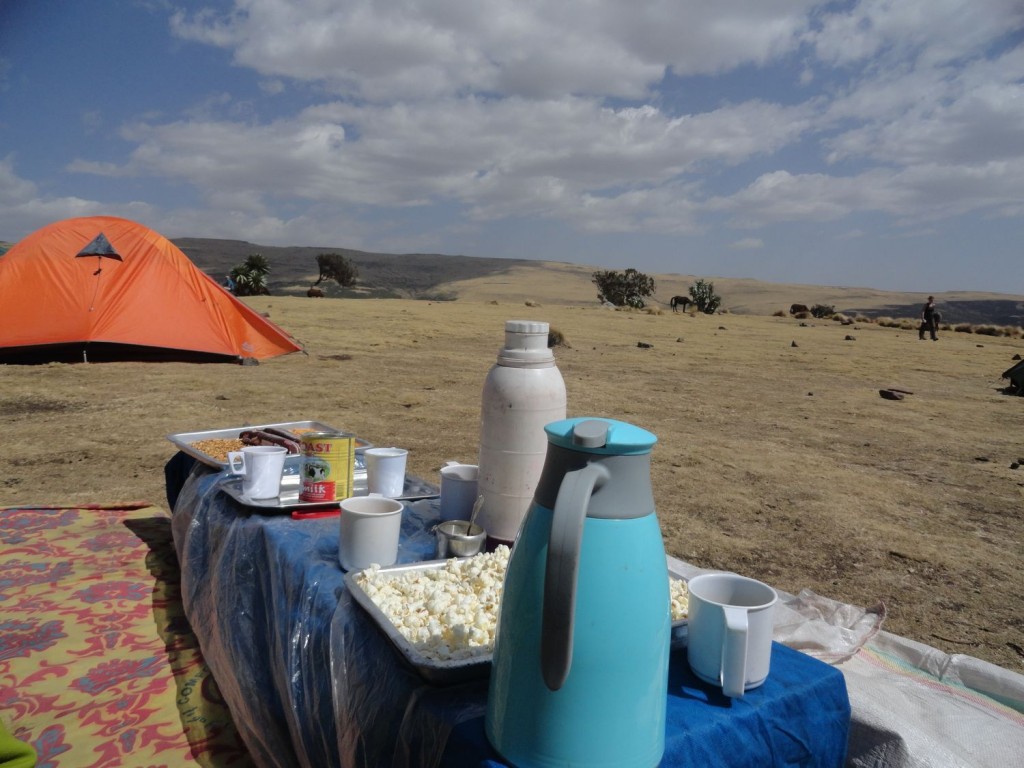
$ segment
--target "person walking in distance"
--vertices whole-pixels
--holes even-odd
[[[919,339],[924,340],[926,330],[930,332],[930,336],[931,340],[937,340],[937,336],[938,314],[935,307],[935,301],[933,296],[929,296],[927,301],[922,309],[921,316],[922,321],[919,327]]]

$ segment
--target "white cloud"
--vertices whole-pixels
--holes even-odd
[[[16,205],[30,199],[34,198],[36,194],[36,185],[30,181],[18,177],[14,170],[14,158],[10,154],[0,160],[0,205],[7,206]]]
[[[559,219],[586,231],[692,231],[700,227],[700,211],[729,211],[744,226],[809,218],[833,220],[867,209],[915,219],[932,210],[962,211],[1014,203],[1005,195],[976,190],[956,201],[944,179],[956,179],[974,191],[973,179],[1002,175],[995,161],[1015,162],[1024,119],[1019,48],[990,61],[985,53],[1007,30],[1024,25],[1024,12],[1015,0],[948,0],[862,0],[835,11],[812,1],[726,2],[687,8],[665,1],[625,7],[622,3],[569,0],[560,4],[482,0],[420,4],[382,0],[324,5],[318,1],[248,0],[227,15],[174,16],[175,34],[231,50],[237,62],[271,78],[322,82],[346,99],[311,106],[299,114],[267,124],[204,120],[135,127],[139,145],[130,164],[136,172],[177,175],[205,190],[209,199],[253,212],[276,196],[340,204],[415,206],[439,200],[457,201],[471,221],[533,215]],[[796,80],[807,89],[807,101],[783,106],[768,99],[733,103],[705,112],[662,110],[655,92],[663,74],[714,74],[745,64],[765,66],[795,53],[808,44],[818,60],[806,60]],[[701,195],[703,177],[797,146],[818,131],[825,158],[868,168],[852,174],[765,172],[731,194]],[[827,95],[811,90],[823,67],[840,66],[853,75],[848,88]],[[602,100],[625,96],[644,106],[609,108]],[[966,66],[951,69],[949,62],[966,57]],[[271,189],[257,177],[275,179]]]
[[[1024,47],[1019,47],[992,59],[979,58],[955,70],[949,68],[923,69],[866,80],[848,94],[835,100],[827,111],[826,120],[840,124],[860,123],[829,141],[833,162],[848,158],[868,157],[885,162],[906,165],[935,162],[950,163],[976,163],[1024,156]]]
[[[144,204],[123,204],[114,206],[97,201],[70,195],[43,197],[34,183],[19,177],[15,171],[13,157],[9,155],[0,160],[0,230],[5,238],[19,239],[54,221],[72,217],[106,214],[123,216],[131,218],[144,214],[150,208]]]
[[[665,232],[688,228],[695,182],[679,183],[709,161],[733,166],[757,155],[767,155],[798,139],[814,119],[812,109],[749,101],[700,114],[672,118],[653,107],[611,109],[590,98],[541,101],[512,98],[502,100],[462,99],[410,105],[364,106],[338,102],[311,107],[300,114],[265,125],[193,120],[160,125],[139,123],[125,127],[121,135],[138,146],[124,167],[76,160],[71,170],[107,175],[148,175],[184,179],[201,191],[212,205],[255,212],[277,199],[297,199],[338,204],[409,206],[443,198],[464,204],[471,218],[490,219],[513,215],[537,215],[568,219],[584,229],[633,230],[644,226]],[[654,207],[644,213],[641,201]]]
[[[796,48],[806,28],[806,14],[816,3],[812,0],[763,0],[755,5],[741,0],[724,0],[709,6],[679,4],[666,0],[635,5],[616,1],[568,0],[554,4],[537,0],[455,0],[421,4],[390,0],[377,0],[326,4],[317,0],[248,0],[222,16],[206,10],[190,16],[180,12],[173,17],[172,28],[179,37],[231,49],[237,63],[266,75],[327,83],[336,93],[373,101],[429,99],[470,92],[543,98],[593,94],[641,98],[670,66],[677,74],[716,73],[747,63],[761,64]]]
[[[732,243],[731,248],[738,250],[754,250],[761,249],[765,246],[763,240],[756,238],[743,238]]]
[[[875,64],[915,58],[924,66],[939,65],[982,52],[996,40],[1024,23],[1024,6],[1017,0],[861,0],[839,11],[824,13],[815,28],[804,39],[814,47],[820,59],[831,64],[846,65],[876,59]]]
[[[991,210],[996,215],[1013,215],[1014,208],[1024,197],[1024,158],[1013,162],[992,163],[977,167],[928,165],[915,166],[903,170],[875,169],[854,176],[838,177],[821,174],[792,174],[784,170],[763,175],[736,194],[709,199],[704,207],[709,211],[730,213],[736,226],[754,227],[776,222],[795,221],[834,221],[857,212],[882,212],[895,216],[900,225],[915,226],[925,221],[936,221],[977,210]]]

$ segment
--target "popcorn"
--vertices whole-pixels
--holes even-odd
[[[502,544],[493,553],[482,553],[467,559],[449,559],[444,567],[414,572],[383,574],[374,566],[359,575],[356,581],[406,640],[427,658],[435,660],[462,660],[493,652],[498,611],[510,550]]]
[[[673,622],[688,618],[688,602],[689,596],[687,582],[681,579],[674,579],[670,577],[669,581],[670,587],[670,615]]]
[[[425,657],[435,661],[464,660],[493,653],[498,613],[510,551],[508,546],[500,545],[493,553],[482,553],[467,559],[449,559],[443,567],[413,571],[382,573],[376,565],[357,575],[357,583],[407,641]],[[688,589],[684,580],[670,578],[671,621],[678,621],[688,616]]]

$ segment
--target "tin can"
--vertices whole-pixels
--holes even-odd
[[[352,496],[354,491],[353,478],[355,458],[355,438],[352,434],[340,432],[312,432],[301,435],[300,439],[303,455],[299,500],[303,502],[323,502],[338,501]]]

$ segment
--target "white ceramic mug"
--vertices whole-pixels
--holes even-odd
[[[405,479],[408,450],[392,447],[390,448],[368,448],[363,453],[366,466],[367,476],[368,493],[394,498],[403,495],[405,484]]]
[[[274,498],[279,495],[285,459],[288,453],[286,448],[278,446],[245,446],[240,451],[228,452],[228,470],[233,474],[242,476],[242,494],[251,499],[263,499]]]
[[[341,500],[339,558],[342,568],[347,571],[360,570],[375,564],[382,566],[393,565],[397,560],[402,518],[403,505],[400,501],[380,496],[360,496]]]
[[[692,671],[705,682],[721,687],[726,696],[740,698],[744,693],[763,684],[769,673],[773,628],[773,614],[778,595],[773,588],[759,581],[730,573],[707,573],[689,579],[688,659]]]
[[[440,471],[440,517],[441,521],[456,520],[469,520],[475,502],[478,496],[478,465],[464,464],[456,462],[449,462]]]

